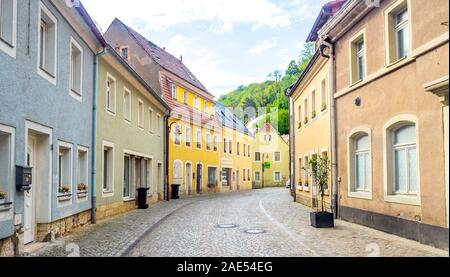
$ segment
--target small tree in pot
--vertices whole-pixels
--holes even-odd
[[[310,175],[311,175],[318,188],[318,192],[321,197],[321,211],[311,213],[311,226],[318,228],[334,228],[334,217],[333,213],[327,212],[325,208],[325,200],[326,190],[328,189],[328,185],[330,169],[330,163],[327,157],[319,157],[315,156],[310,160],[311,171]]]

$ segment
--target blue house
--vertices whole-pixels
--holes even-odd
[[[22,255],[24,244],[40,241],[45,241],[72,231],[76,227],[89,223],[94,191],[90,183],[92,167],[93,139],[93,110],[96,66],[95,60],[106,44],[86,11],[78,1],[52,0],[23,1],[15,0],[0,0],[0,256]],[[17,187],[30,183],[30,187]]]

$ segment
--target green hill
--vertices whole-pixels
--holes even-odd
[[[308,64],[314,54],[314,45],[310,43],[305,45],[305,49],[301,52],[299,62],[292,60],[284,73],[278,70],[273,72],[268,75],[268,80],[264,82],[255,84],[251,84],[247,86],[240,86],[235,90],[219,98],[218,101],[227,107],[244,110],[249,107],[253,107],[257,112],[263,109],[257,116],[268,114],[263,120],[259,122],[259,125],[274,118],[278,117],[278,126],[280,134],[289,134],[289,98],[283,93],[287,88],[297,80]],[[237,112],[236,116],[246,124],[249,122],[248,116]],[[274,111],[278,111],[278,116],[274,115]]]

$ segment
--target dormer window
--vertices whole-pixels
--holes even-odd
[[[129,58],[129,48],[127,47],[121,47],[120,52],[121,55],[123,59],[128,60]]]

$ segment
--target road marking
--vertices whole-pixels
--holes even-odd
[[[292,232],[283,224],[278,221],[269,214],[264,207],[263,202],[272,195],[267,195],[267,196],[260,200],[259,205],[260,209],[269,220],[284,232],[293,240],[304,247],[307,251],[311,252],[315,257],[320,257],[323,255],[321,255],[310,247],[308,247],[305,243],[298,239],[296,235]]]

